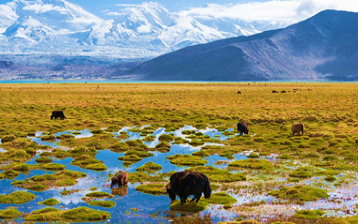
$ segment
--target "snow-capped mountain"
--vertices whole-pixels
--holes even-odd
[[[272,30],[253,35],[225,39],[201,45],[192,46],[149,60],[130,70],[128,75],[136,75],[144,80],[169,81],[256,81],[279,80],[329,80],[358,81],[358,30],[353,28],[358,22],[358,13],[345,11],[325,10],[306,20],[282,29]]]
[[[192,45],[206,43],[220,39],[242,35],[251,35],[266,30],[280,27],[284,24],[277,24],[273,25],[267,22],[247,22],[237,19],[214,17],[206,17],[190,12],[183,12],[175,13],[169,11],[158,3],[148,2],[141,5],[124,7],[111,19],[103,19],[94,15],[77,5],[65,0],[14,0],[9,3],[0,5],[0,54],[27,54],[31,53],[44,54],[71,55],[106,56],[121,58],[148,58]]]

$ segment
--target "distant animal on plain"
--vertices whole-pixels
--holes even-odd
[[[241,91],[236,92],[239,94],[241,94]]]
[[[292,128],[292,133],[293,135],[298,134],[300,134],[300,132],[303,136],[304,132],[304,125],[301,123],[293,123]]]
[[[51,117],[51,121],[53,118],[57,119],[58,117],[61,118],[62,121],[65,117],[66,118],[63,112],[64,111],[53,111]]]
[[[128,185],[124,185],[126,186],[120,186],[117,188],[111,188],[111,194],[113,195],[124,196],[128,194]]]
[[[249,132],[248,127],[246,122],[239,122],[237,125],[237,130],[241,135],[244,134],[248,134]]]
[[[287,93],[287,92],[283,90],[283,91],[280,92],[282,93]]]
[[[274,90],[272,90],[272,93],[278,93],[278,91]]]
[[[111,183],[110,187],[112,188],[113,186],[117,184],[119,186],[123,186],[127,184],[128,182],[128,173],[126,172],[121,172],[120,174],[116,176],[111,179]]]
[[[206,175],[199,172],[193,171],[183,171],[172,174],[170,178],[170,183],[167,184],[166,187],[167,192],[172,203],[175,201],[177,194],[179,197],[182,205],[186,202],[187,198],[191,195],[195,195],[191,202],[195,201],[197,204],[200,199],[203,192],[205,198],[210,198],[211,194],[211,190],[209,180]]]

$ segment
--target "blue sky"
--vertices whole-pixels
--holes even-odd
[[[124,9],[118,5],[129,5],[131,6],[140,5],[145,2],[156,2],[168,9],[170,12],[187,13],[193,13],[197,15],[206,16],[228,18],[238,18],[247,21],[269,21],[273,23],[292,24],[308,18],[323,10],[330,9],[352,11],[358,12],[358,0],[217,0],[213,1],[203,0],[66,0],[82,7],[86,10],[104,19],[112,18]],[[13,0],[0,0],[2,4],[12,1]],[[41,0],[45,2],[51,0]]]
[[[146,1],[140,0],[69,0],[69,1],[79,5],[91,12],[99,16],[102,15],[102,11],[107,10],[111,10],[116,11],[114,10],[121,8],[115,5],[120,4],[142,4],[143,2],[147,2],[151,1],[160,3],[162,5],[170,11],[175,12],[188,9],[194,7],[203,7],[207,5],[207,3],[226,4],[234,4],[246,2],[254,2],[249,0],[217,0],[215,1],[201,0],[150,0]],[[254,0],[257,1],[266,1],[264,0]]]

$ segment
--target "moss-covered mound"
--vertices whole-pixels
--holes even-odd
[[[190,142],[190,141],[187,140],[183,138],[179,137],[175,137],[174,142],[171,144],[186,144]]]
[[[169,175],[165,173],[154,175],[153,176],[148,174],[149,173],[140,172],[136,172],[134,173],[129,173],[128,181],[131,183],[135,183],[150,182],[164,182],[167,180],[163,179]]]
[[[27,151],[23,150],[18,150],[10,149],[0,154],[0,162],[5,163],[10,161],[13,162],[25,162],[30,160],[35,156],[36,152],[36,150],[33,151],[35,151],[33,154],[32,150],[29,154]]]
[[[12,220],[20,217],[23,213],[18,211],[17,209],[7,209],[3,210],[0,210],[0,219]]]
[[[304,179],[305,178],[311,178],[312,176],[312,170],[307,167],[300,167],[290,172],[289,175],[291,177],[300,178]]]
[[[77,189],[73,190],[63,190],[61,193],[61,195],[65,196],[70,195],[74,193],[81,191]]]
[[[5,166],[0,167],[0,169],[4,170],[4,172],[0,173],[0,179],[13,179],[21,174],[19,173],[21,172],[26,174],[31,170],[43,170],[56,171],[60,171],[66,169],[66,166],[59,164],[50,163],[48,164],[33,164],[29,165],[25,163],[17,163],[13,162]]]
[[[156,150],[160,152],[165,153],[170,151],[171,145],[167,142],[161,142],[155,146]]]
[[[38,157],[40,158],[36,158],[35,161],[38,163],[52,163],[52,159],[48,157]]]
[[[46,135],[41,137],[41,140],[44,141],[55,141],[56,139],[56,137],[54,135],[50,134],[51,135]]]
[[[150,157],[154,155],[153,154],[144,150],[128,150],[125,154],[125,156],[122,156],[118,157],[118,160],[122,160],[124,165],[128,165],[127,166],[140,161],[144,158]]]
[[[49,199],[48,199],[44,201],[38,203],[40,204],[48,206],[54,206],[60,203],[59,201],[53,198]]]
[[[205,199],[203,196],[198,203],[192,202],[188,202],[182,205],[181,205],[179,200],[172,203],[170,207],[171,210],[181,211],[196,212],[205,210],[209,204],[214,204],[229,205],[233,204],[237,202],[237,200],[231,197],[231,196],[224,192],[221,192],[217,193],[213,193],[209,199]]]
[[[99,206],[107,208],[110,208],[116,206],[116,203],[112,201],[98,201],[93,200],[88,203],[88,204],[92,206]]]
[[[162,169],[162,166],[158,164],[152,162],[148,162],[146,163],[142,166],[136,169],[136,171],[141,171],[152,172],[157,171]]]
[[[159,136],[159,141],[163,141],[170,142],[174,140],[175,139],[173,135],[166,134],[162,134],[164,135]]]
[[[87,174],[81,172],[68,170],[65,170],[52,174],[36,175],[30,178],[28,178],[22,181],[14,181],[13,180],[12,185],[23,188],[35,191],[44,191],[49,189],[54,186],[64,187],[65,186],[71,186],[76,184],[77,183],[76,179],[82,178],[87,176]]]
[[[153,142],[156,138],[157,137],[153,135],[149,135],[144,138],[143,139],[144,142]]]
[[[298,218],[314,220],[321,218],[325,213],[324,211],[318,210],[300,210],[295,212],[294,216]]]
[[[203,160],[201,157],[189,155],[187,154],[184,155],[178,154],[176,155],[175,155],[167,157],[165,158],[169,159],[172,164],[186,166],[202,166],[204,165],[209,162],[207,160]]]
[[[57,139],[66,139],[75,138],[75,136],[70,134],[63,134],[58,136],[57,135]]]
[[[16,138],[16,136],[12,135],[5,135],[7,136],[3,136],[1,139],[1,142],[4,143],[14,141]]]
[[[0,180],[3,179],[8,179],[10,180],[15,178],[16,177],[20,175],[20,172],[15,171],[11,169],[9,170],[7,170],[2,173],[0,173]]]
[[[170,206],[170,209],[174,211],[180,211],[193,212],[197,212],[206,210],[208,203],[204,202],[201,199],[198,203],[192,202],[188,202],[182,205],[180,204],[180,200],[176,200],[178,201],[174,201]]]
[[[38,222],[49,222],[60,221],[73,222],[71,223],[78,222],[91,222],[102,221],[106,220],[110,218],[110,213],[107,212],[94,210],[86,207],[79,207],[77,208],[68,210],[46,211],[48,212],[43,211],[39,213],[35,211],[33,212],[29,215],[25,217],[26,222],[27,221]]]
[[[240,173],[232,173],[229,171],[225,169],[220,169],[210,166],[204,166],[200,167],[197,167],[189,169],[192,170],[197,171],[203,173],[208,176],[209,180],[213,182],[221,182],[225,183],[241,181],[246,180],[246,176]]]
[[[154,195],[165,195],[167,194],[165,186],[165,184],[159,183],[152,183],[154,184],[150,184],[140,185],[135,188],[135,190],[141,192]]]
[[[305,186],[297,185],[299,186],[285,187],[281,187],[279,190],[273,191],[268,192],[268,194],[276,197],[284,199],[297,200],[304,202],[307,201],[314,201],[328,198],[329,196],[326,191],[319,188],[317,188]]]
[[[229,164],[229,168],[233,169],[238,168],[254,169],[258,169],[263,170],[261,169],[267,170],[273,168],[273,166],[271,162],[267,160],[255,159],[249,159],[245,160],[236,160]]]
[[[189,145],[196,147],[201,146],[205,144],[205,142],[197,139],[192,139],[189,143]]]
[[[84,169],[87,169],[97,171],[102,171],[107,170],[107,167],[101,162],[103,161],[98,160],[93,157],[89,155],[81,155],[83,156],[75,157],[75,159],[71,162],[71,166],[72,165],[78,166]]]
[[[106,192],[96,191],[98,192],[93,192],[86,194],[86,197],[95,198],[111,198],[114,196]]]
[[[25,191],[16,191],[12,193],[7,195],[0,195],[0,203],[5,204],[22,204],[26,203],[35,199],[37,197],[33,194]]]
[[[236,203],[237,201],[237,200],[229,195],[225,192],[217,192],[219,193],[215,193],[211,194],[210,198],[208,199],[206,199],[203,197],[200,199],[207,203],[212,204],[230,205]]]
[[[50,212],[62,211],[61,210],[56,208],[51,207],[47,207],[42,209],[36,210],[31,212],[31,214],[40,214]]]

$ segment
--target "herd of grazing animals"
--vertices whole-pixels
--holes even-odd
[[[166,186],[166,190],[170,199],[173,204],[177,196],[179,196],[182,206],[186,201],[189,196],[193,195],[195,197],[190,201],[193,202],[198,203],[203,193],[205,198],[210,198],[211,192],[210,183],[208,177],[204,174],[199,172],[193,171],[184,171],[175,173],[170,176],[170,182]],[[122,189],[122,187],[127,186],[126,188],[123,188],[122,192],[117,194],[127,194],[128,190],[128,173],[126,172],[120,172],[119,174],[111,179],[111,190],[116,184],[118,187],[118,189]],[[300,134],[304,134],[304,125],[301,123],[293,123],[292,128],[292,135]],[[240,135],[249,133],[248,127],[246,122],[239,122],[237,125],[237,130],[240,134]],[[53,111],[50,119],[57,119],[58,117],[62,119],[66,118],[63,111]]]

